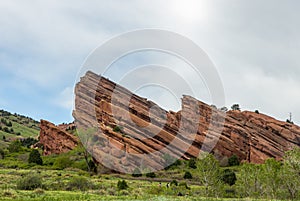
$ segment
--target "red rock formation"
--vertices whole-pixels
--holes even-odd
[[[71,150],[78,145],[79,139],[75,136],[71,134],[66,131],[67,130],[74,126],[74,124],[67,124],[56,126],[53,124],[47,121],[43,120],[41,120],[40,125],[40,129],[39,142],[43,147],[43,153],[44,155],[57,154],[63,153]]]
[[[266,158],[273,157],[280,160],[283,157],[284,151],[288,150],[294,146],[300,146],[300,127],[285,122],[279,121],[271,117],[265,115],[247,111],[242,112],[238,111],[230,111],[225,114],[213,108],[208,105],[189,96],[183,96],[182,101],[182,110],[178,112],[166,111],[160,108],[154,103],[144,98],[135,95],[126,89],[110,81],[91,72],[87,72],[76,86],[75,92],[76,96],[75,105],[76,110],[72,113],[76,121],[76,126],[80,128],[91,128],[100,129],[104,135],[95,134],[93,137],[94,141],[105,142],[100,149],[94,143],[89,144],[93,153],[99,156],[98,160],[102,160],[108,155],[115,158],[119,158],[122,165],[126,166],[126,163],[135,163],[134,159],[125,157],[124,152],[140,154],[145,153],[155,153],[165,147],[171,155],[182,155],[183,160],[192,157],[197,157],[202,150],[210,150],[206,143],[203,144],[205,138],[217,139],[218,134],[222,134],[213,149],[212,152],[219,157],[224,156],[229,157],[235,153],[242,160],[257,163],[262,163]],[[162,156],[158,154],[153,156],[152,163],[162,163]],[[116,127],[122,127],[121,131],[117,131]],[[194,140],[192,136],[194,132],[196,136]],[[117,146],[117,150],[111,148]],[[128,119],[125,114],[129,115]],[[188,150],[184,150],[188,146]]]

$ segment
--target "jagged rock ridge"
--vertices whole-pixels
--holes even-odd
[[[177,112],[163,110],[153,102],[133,94],[128,90],[105,78],[88,71],[76,86],[75,93],[76,94],[75,105],[76,110],[72,113],[76,121],[76,126],[80,128],[91,128],[96,127],[101,130],[104,135],[105,140],[109,142],[106,148],[93,145],[91,151],[99,156],[98,160],[103,160],[104,155],[108,154],[112,157],[120,159],[121,165],[125,166],[136,161],[132,158],[124,156],[124,152],[135,154],[155,153],[163,148],[167,148],[170,152],[169,153],[176,155],[181,154],[183,159],[188,159],[192,157],[197,157],[203,148],[205,137],[210,136],[211,138],[218,136],[220,126],[224,123],[218,140],[212,151],[219,159],[232,156],[234,153],[242,160],[255,163],[261,163],[268,158],[273,157],[279,160],[283,157],[284,152],[295,146],[300,146],[300,127],[292,124],[280,121],[266,115],[247,111],[229,111],[225,114],[206,104],[189,96],[183,96],[182,101],[182,110]],[[79,142],[73,137],[59,129],[55,129],[51,124],[41,121],[41,133],[40,137],[41,141],[46,147],[45,153],[56,153],[71,149]],[[161,163],[162,159],[160,155],[154,156],[152,163]],[[93,139],[100,142],[103,140],[103,136],[94,135]],[[192,143],[188,135],[195,131],[196,136]],[[184,132],[178,135],[181,127],[185,127]],[[69,148],[61,148],[61,146],[53,146],[57,143]],[[129,118],[124,118],[125,113],[129,113]],[[120,151],[111,149],[116,146]],[[185,151],[186,145],[190,147]],[[52,140],[52,145],[47,145]],[[192,126],[196,125],[196,131]]]
[[[165,111],[152,102],[146,99],[133,94],[128,90],[103,77],[97,75],[88,71],[76,86],[75,93],[76,95],[74,117],[77,121],[78,125],[85,127],[92,127],[96,125],[101,129],[111,144],[129,153],[152,153],[165,147],[168,147],[172,153],[183,151],[185,145],[190,143],[189,138],[185,138],[185,134],[177,136],[182,117],[189,119],[183,123],[187,131],[194,129],[188,127],[193,124],[197,124],[196,137],[189,149],[182,156],[183,160],[192,157],[197,157],[203,144],[204,139],[208,132],[213,136],[217,136],[218,131],[217,126],[211,126],[212,111],[214,114],[214,125],[222,124],[222,117],[225,114],[216,110],[208,105],[189,96],[183,96],[182,101],[182,110],[178,112],[169,111]],[[280,160],[283,157],[284,151],[300,145],[300,128],[296,125],[280,121],[266,115],[247,111],[242,112],[238,111],[227,111],[225,119],[224,128],[219,139],[212,152],[219,157],[228,157],[235,154],[242,160],[255,163],[262,163],[266,158],[273,157]],[[130,121],[121,116],[129,110]],[[111,153],[115,157],[123,158],[122,153]],[[122,133],[114,131],[114,127],[122,127]],[[175,138],[179,138],[177,144],[170,146],[170,144]],[[156,108],[152,113],[153,117],[149,118],[149,109]],[[159,132],[155,133],[162,123],[165,123]],[[125,98],[119,97],[131,97],[128,104]],[[117,98],[112,97],[115,94],[119,94]],[[195,110],[198,116],[195,120]],[[142,129],[147,125],[147,129]],[[143,140],[140,140],[142,135]]]
[[[72,130],[76,127],[73,123],[69,124],[62,124],[57,126],[45,120],[41,120],[40,125],[40,129],[39,142],[38,146],[42,145],[43,149],[43,153],[44,155],[57,154],[68,152],[78,145],[79,141],[78,137],[77,137],[72,134],[68,132],[68,130]]]

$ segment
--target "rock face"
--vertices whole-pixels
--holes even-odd
[[[162,157],[156,152],[165,148],[170,155],[179,155],[184,159],[188,159],[192,157],[197,157],[201,151],[212,151],[218,158],[229,157],[235,154],[242,160],[255,163],[261,163],[268,158],[273,157],[279,160],[283,157],[284,152],[295,146],[300,146],[300,127],[295,125],[280,121],[266,115],[247,111],[229,111],[225,113],[189,96],[183,96],[182,101],[182,108],[179,112],[167,111],[162,109],[154,103],[146,99],[133,94],[126,89],[106,79],[91,72],[87,72],[76,86],[75,92],[76,96],[75,105],[76,110],[72,112],[76,122],[76,126],[81,129],[88,128],[101,129],[103,135],[93,134],[93,141],[101,143],[95,146],[95,143],[89,144],[93,153],[98,153],[99,158],[95,157],[96,160],[104,160],[101,156],[108,156],[120,159],[119,161],[124,167],[128,163],[133,163],[137,162],[133,158],[127,157],[124,153],[136,154],[155,153],[152,157],[152,163],[162,163]],[[67,135],[64,138],[65,132],[60,132],[60,136],[64,139],[70,139],[70,145],[67,149],[74,145],[75,141]],[[48,124],[44,124],[45,129],[49,130],[54,129]],[[111,149],[116,146],[118,149]]]
[[[67,132],[67,130],[69,130],[74,129],[75,125],[73,124],[64,124],[56,126],[53,124],[47,121],[43,120],[41,120],[40,125],[40,131],[39,142],[43,147],[43,153],[44,155],[57,154],[63,153],[71,150],[78,145],[79,139],[75,136]]]

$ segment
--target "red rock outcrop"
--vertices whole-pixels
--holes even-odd
[[[65,124],[59,125],[57,126],[45,120],[41,120],[40,125],[40,129],[39,142],[43,147],[43,153],[44,155],[57,154],[64,153],[73,149],[78,145],[79,139],[75,136],[66,131],[74,128],[74,124]]]
[[[197,157],[201,151],[210,150],[213,148],[212,152],[219,157],[229,157],[235,153],[242,160],[255,163],[261,163],[268,158],[273,157],[280,160],[283,156],[284,152],[295,146],[300,146],[300,128],[299,126],[280,121],[266,115],[247,111],[242,112],[238,111],[228,111],[226,114],[204,103],[189,96],[183,96],[182,101],[182,110],[176,112],[164,110],[151,101],[133,94],[128,90],[116,84],[105,78],[88,71],[76,86],[75,93],[76,94],[75,105],[76,110],[72,112],[78,128],[92,128],[101,130],[102,135],[97,134],[93,135],[94,141],[98,141],[101,145],[90,144],[91,151],[99,156],[98,160],[105,160],[100,156],[109,155],[115,158],[119,158],[125,167],[127,163],[135,163],[136,161],[132,158],[125,157],[124,152],[133,154],[154,153],[165,148],[170,155],[182,155],[181,158],[186,159],[193,157]],[[162,157],[158,154],[153,156],[152,163],[162,163]],[[210,146],[209,139],[214,140],[215,138],[217,143]],[[112,149],[112,147],[117,147],[117,149]]]

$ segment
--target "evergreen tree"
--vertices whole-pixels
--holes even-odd
[[[28,162],[31,163],[35,163],[39,165],[42,165],[43,163],[41,156],[38,150],[37,149],[33,149],[30,154],[29,157]]]

